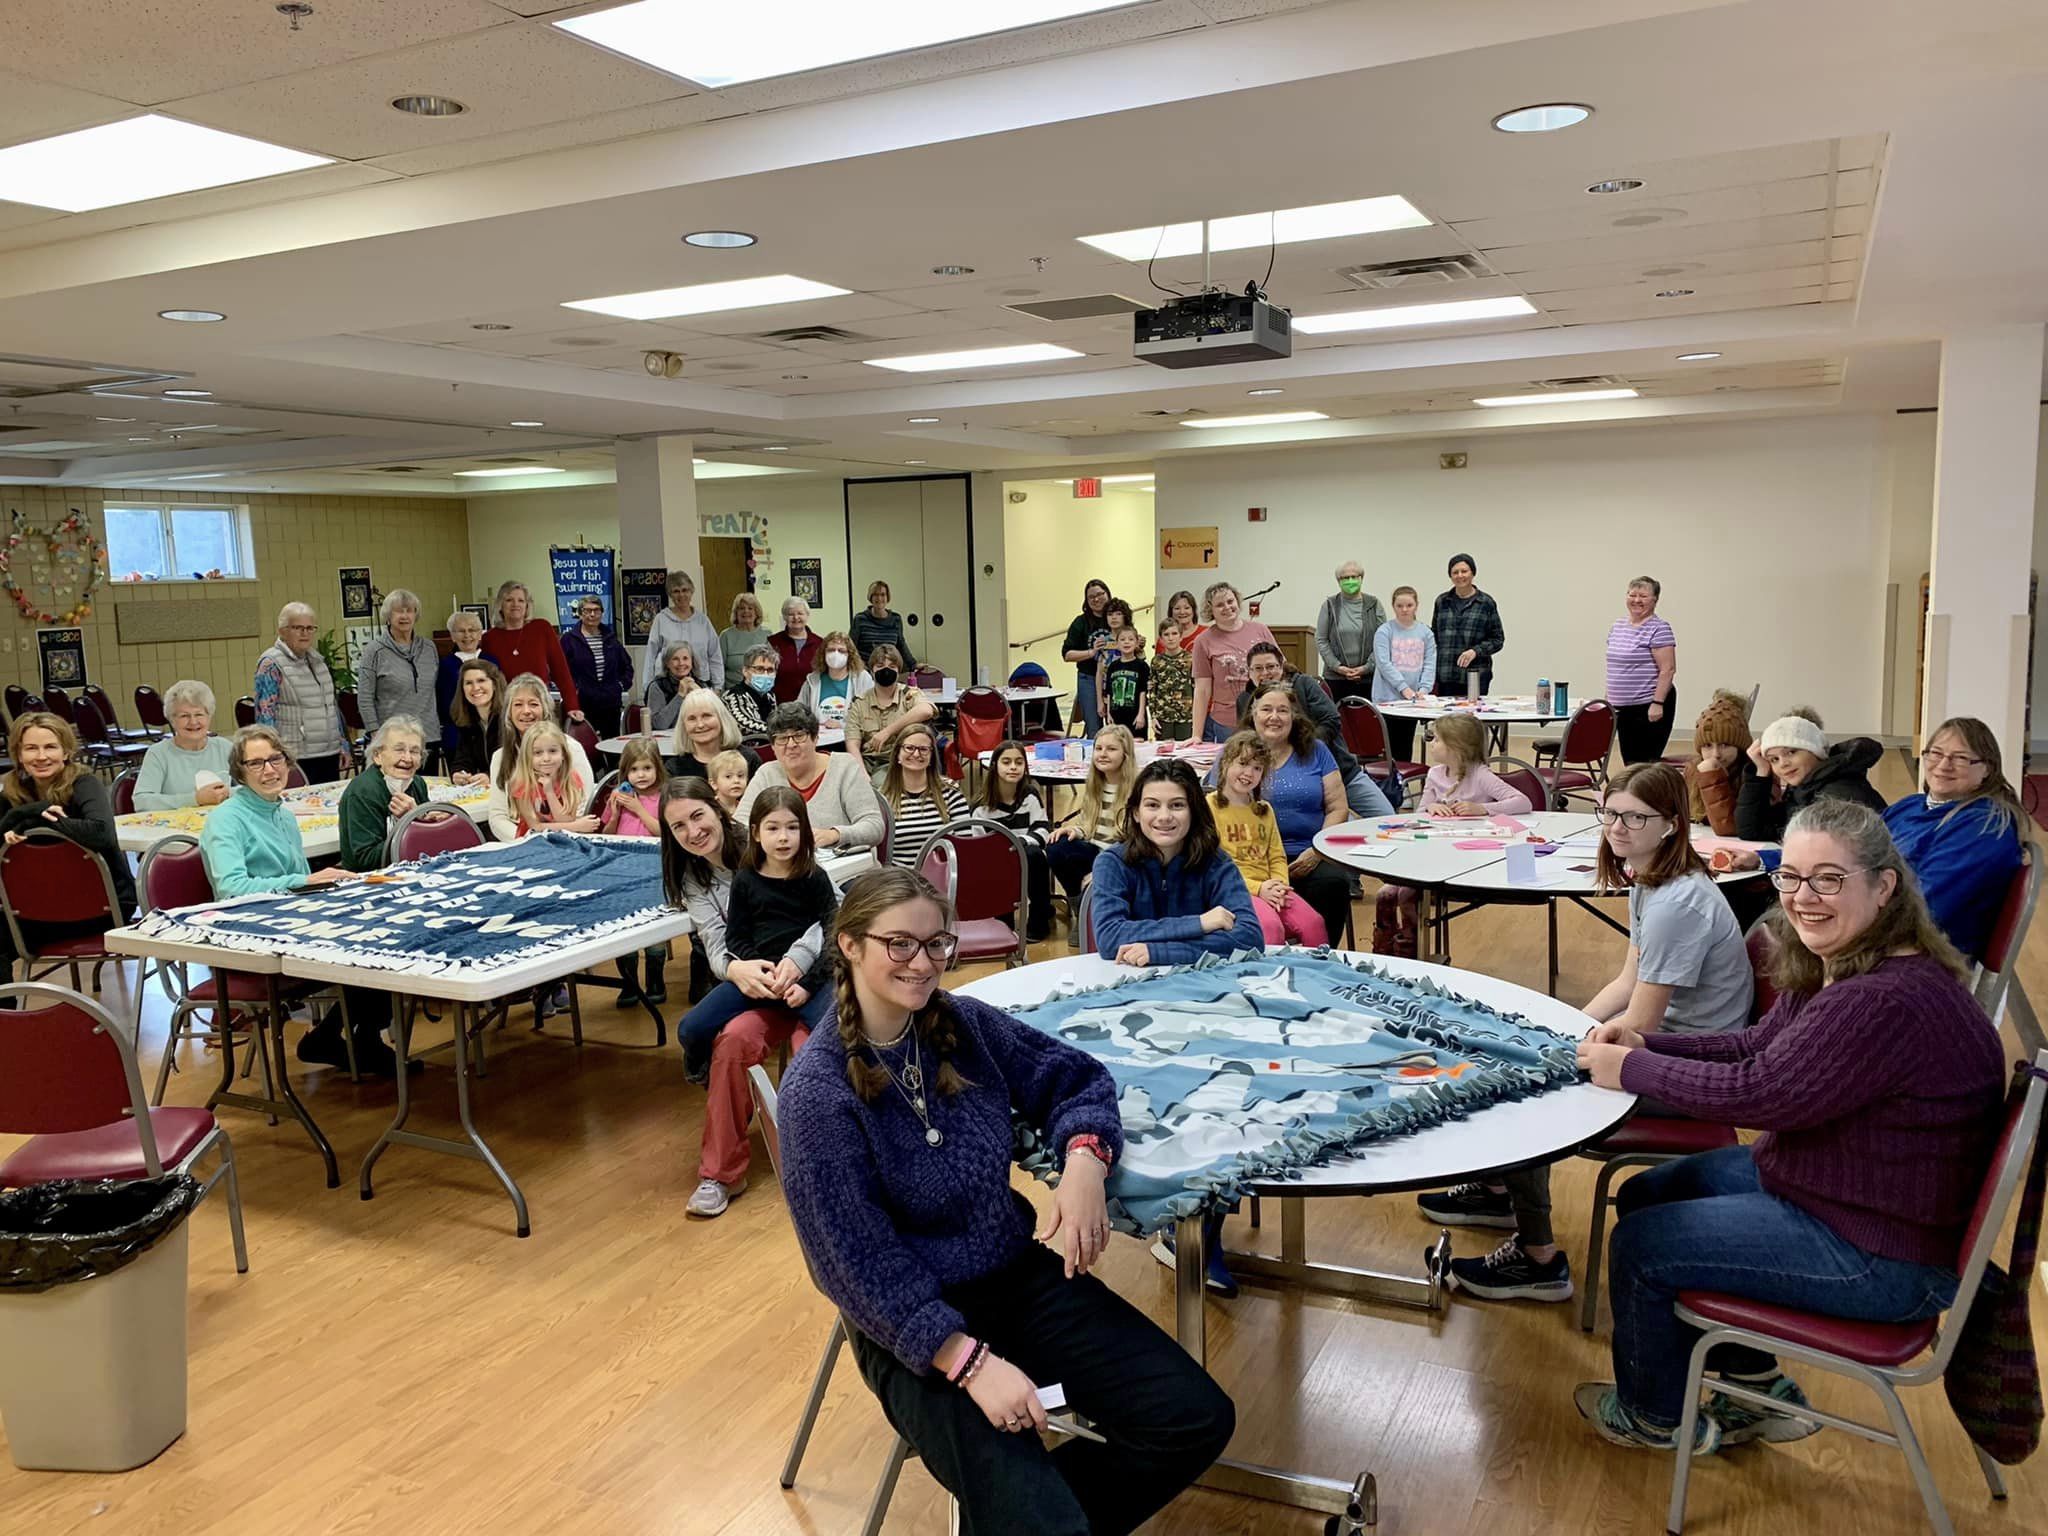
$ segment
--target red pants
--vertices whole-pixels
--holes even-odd
[[[744,1182],[750,1163],[749,1127],[753,1111],[748,1081],[748,1069],[765,1061],[771,1052],[787,1041],[793,1051],[800,1048],[810,1035],[794,1013],[777,1005],[749,1010],[728,1022],[719,1035],[713,1051],[700,1160],[700,1177],[729,1185]]]

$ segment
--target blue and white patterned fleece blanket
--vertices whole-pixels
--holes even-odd
[[[1528,1097],[1579,1081],[1574,1040],[1441,988],[1316,951],[1279,949],[1257,960],[1205,961],[1014,1010],[1019,1019],[1097,1057],[1116,1081],[1127,1148],[1108,1184],[1111,1218],[1121,1230],[1148,1235],[1195,1211],[1230,1202],[1249,1182],[1272,1180],[1376,1140],[1480,1112],[1497,1101]],[[1051,1170],[1050,1151],[1026,1130],[1023,1165],[1041,1175]]]

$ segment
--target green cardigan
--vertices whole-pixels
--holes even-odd
[[[340,858],[343,867],[353,872],[367,872],[383,868],[390,820],[389,801],[393,790],[376,766],[369,766],[349,780],[339,803]],[[429,801],[429,788],[423,778],[415,777],[405,790],[419,805]]]

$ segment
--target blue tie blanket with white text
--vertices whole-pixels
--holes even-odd
[[[665,914],[658,843],[654,839],[592,838],[550,832],[474,852],[438,855],[362,880],[156,912],[135,924],[142,934],[161,939],[420,975],[479,977],[529,961],[542,952],[579,944]]]
[[[1230,1202],[1251,1182],[1268,1182],[1374,1141],[1579,1082],[1574,1040],[1526,1019],[1459,996],[1426,979],[1405,980],[1365,962],[1355,965],[1322,952],[1287,950],[1244,961],[1207,960],[1012,1010],[1019,1019],[1096,1057],[1116,1080],[1126,1148],[1108,1183],[1110,1215],[1121,1231],[1149,1234],[1188,1214]],[[1021,1128],[1023,1165],[1040,1176],[1052,1171],[1049,1150]]]

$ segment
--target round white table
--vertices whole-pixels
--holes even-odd
[[[1187,762],[1199,778],[1205,778],[1221,754],[1221,745],[1196,742],[1139,742],[1137,746],[1137,763],[1140,768],[1162,758]],[[1086,760],[1070,761],[1064,758],[1041,758],[1033,754],[1030,759],[1029,777],[1049,785],[1082,783],[1087,777],[1091,766]],[[982,768],[988,767],[992,752],[978,754],[977,761]]]
[[[628,742],[637,739],[651,739],[659,743],[665,756],[669,755],[673,740],[672,730],[656,733],[644,733],[640,736],[624,735],[603,739],[598,744],[598,752],[614,759],[619,756]],[[821,750],[842,746],[844,741],[844,728],[838,725],[821,724],[817,743]]]
[[[1569,717],[1554,711],[1539,711],[1533,696],[1506,695],[1486,697],[1473,701],[1453,696],[1424,695],[1412,700],[1380,701],[1378,707],[1383,715],[1392,718],[1432,721],[1454,714],[1470,714],[1488,724],[1527,723],[1558,723]]]
[[[1441,1305],[1450,1234],[1442,1230],[1429,1253],[1425,1276],[1387,1274],[1311,1261],[1306,1256],[1304,1200],[1316,1197],[1381,1194],[1442,1187],[1568,1156],[1611,1131],[1633,1111],[1635,1096],[1582,1082],[1524,1100],[1495,1104],[1478,1113],[1407,1135],[1378,1140],[1274,1182],[1250,1184],[1247,1193],[1280,1202],[1282,1218],[1281,1257],[1226,1251],[1226,1263],[1241,1278],[1292,1284],[1321,1291],[1435,1310]],[[1428,977],[1451,990],[1576,1039],[1593,1024],[1581,1011],[1519,985],[1472,972],[1392,957],[1354,955],[1395,976]],[[1201,1481],[1206,1486],[1337,1514],[1372,1481],[1370,1472],[1348,1481],[1222,1460]],[[958,990],[995,1006],[1019,1007],[1047,1000],[1064,981],[1090,987],[1141,974],[1091,954],[1051,960],[983,977]],[[1202,1217],[1197,1213],[1178,1222],[1175,1241],[1177,1337],[1196,1359],[1207,1362]],[[1276,966],[1286,964],[1285,950],[1269,956]]]

